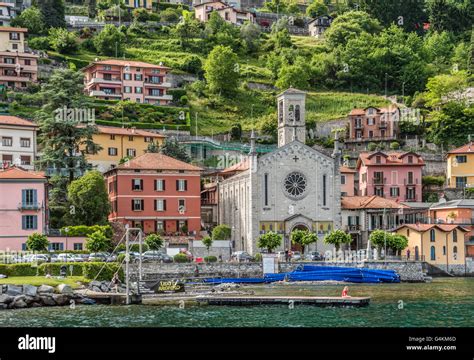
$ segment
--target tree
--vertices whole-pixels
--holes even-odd
[[[32,233],[34,234],[29,235],[26,242],[26,246],[28,250],[33,251],[46,251],[48,248],[49,242],[46,236],[42,234],[36,233]]]
[[[97,0],[86,0],[86,2],[88,10],[88,15],[91,19],[96,17],[97,13]]]
[[[450,74],[437,75],[429,79],[426,85],[427,92],[424,97],[426,101],[426,105],[429,107],[437,107],[442,103],[449,99],[449,95],[453,95],[457,92],[467,88],[468,84],[468,74],[464,71],[460,71]]]
[[[164,245],[164,241],[163,240],[159,234],[150,234],[146,236],[144,241],[150,250],[159,250]]]
[[[240,123],[236,123],[234,124],[233,124],[230,131],[231,139],[234,140],[240,140],[242,135],[242,128]]]
[[[125,40],[125,36],[118,28],[111,24],[107,24],[100,33],[95,36],[93,40],[94,45],[98,52],[103,55],[120,57],[123,53],[124,44]]]
[[[74,32],[70,32],[64,28],[51,28],[49,31],[49,42],[52,49],[62,54],[66,54],[74,52],[78,47],[77,36]]]
[[[257,52],[259,47],[261,30],[260,30],[259,26],[251,22],[247,22],[240,27],[240,36],[244,43],[245,49],[247,53],[253,53]]]
[[[228,225],[222,224],[215,227],[212,232],[212,240],[230,240],[231,236],[231,229]]]
[[[310,76],[310,70],[304,58],[300,57],[296,61],[293,65],[286,65],[282,66],[278,74],[278,79],[275,85],[281,89],[285,89],[291,87],[302,89],[306,89],[308,87],[308,83]]]
[[[65,6],[63,0],[37,0],[36,4],[42,14],[43,20],[47,28],[66,28],[65,15]]]
[[[210,53],[203,67],[205,72],[205,78],[207,82],[209,90],[214,93],[218,93],[224,95],[231,95],[236,91],[239,81],[239,68],[237,55],[228,47],[217,45]]]
[[[181,40],[181,46],[184,48],[188,48],[190,45],[190,39],[197,37],[201,32],[199,22],[195,18],[193,13],[186,10],[182,12],[182,16],[180,21],[172,30],[175,36]],[[162,18],[166,10],[170,10],[172,9],[167,9],[161,13]]]
[[[397,255],[408,246],[408,240],[406,236],[399,234],[394,234],[391,236],[390,247]]]
[[[148,144],[147,149],[146,151],[150,153],[159,153],[160,151],[160,146],[154,141],[153,141]]]
[[[29,34],[37,35],[42,33],[44,29],[45,25],[42,13],[37,7],[33,6],[26,9],[21,12],[21,14],[12,20],[12,26],[16,27],[20,27],[27,28]]]
[[[329,11],[328,7],[320,0],[313,0],[306,9],[306,15],[312,18],[315,18],[324,15],[328,15]]]
[[[43,100],[43,107],[34,114],[39,124],[40,132],[39,140],[42,146],[42,155],[37,163],[43,169],[48,167],[57,169],[62,172],[67,172],[69,176],[69,182],[73,181],[78,172],[82,172],[90,168],[85,155],[85,150],[90,154],[96,154],[102,148],[93,142],[93,136],[98,130],[89,122],[81,123],[81,119],[71,116],[64,115],[63,109],[86,109],[83,93],[83,74],[69,69],[60,69],[54,71],[47,82],[43,84],[37,96]],[[77,149],[81,150],[78,154]]]
[[[98,224],[106,224],[110,208],[107,190],[104,178],[99,171],[90,171],[80,178],[71,182],[68,188],[68,196],[70,208],[74,212],[69,216],[71,225],[85,225],[90,226]]]
[[[318,241],[318,238],[316,234],[307,230],[303,230],[295,229],[291,234],[291,240],[293,244],[299,244],[301,247],[303,255],[304,253],[306,245],[307,246]]]
[[[272,253],[272,251],[281,245],[282,239],[282,235],[278,234],[274,232],[271,231],[264,234],[259,237],[257,245],[259,248],[263,248],[267,249],[269,253]]]
[[[165,140],[163,144],[160,148],[161,153],[184,162],[190,162],[190,160],[189,156],[186,151],[185,147],[180,144],[177,139],[173,138],[169,138]]]
[[[340,247],[343,244],[348,244],[352,242],[352,236],[348,234],[341,230],[334,230],[327,234],[324,238],[324,242],[327,244],[331,244],[335,246],[337,251]]]
[[[210,252],[210,248],[211,248],[213,243],[213,239],[209,236],[205,236],[202,241],[206,248],[208,252],[208,257]]]
[[[438,31],[444,31],[442,30],[452,31],[458,33],[471,29],[474,22],[474,3],[470,0],[426,0],[426,9],[432,29]]]
[[[94,253],[108,251],[112,246],[111,240],[107,238],[102,231],[99,230],[87,236],[85,245],[87,250],[92,253]]]
[[[385,247],[389,248],[389,244],[391,240],[392,234],[387,232],[388,231],[380,230],[374,230],[370,235],[369,239],[371,244],[379,248],[380,249]]]

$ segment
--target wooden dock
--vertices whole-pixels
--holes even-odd
[[[371,297],[323,297],[301,296],[255,296],[199,296],[195,298],[197,302],[212,305],[248,306],[261,305],[291,305],[289,304],[298,305],[329,306],[358,307],[368,306],[370,302]]]
[[[122,305],[126,305],[126,294],[122,293],[109,293],[95,292],[87,289],[85,290],[75,291],[80,293],[86,297],[94,300],[99,304]],[[131,294],[130,299],[130,304],[141,304],[142,300],[141,295]]]

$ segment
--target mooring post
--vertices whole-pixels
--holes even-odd
[[[129,275],[129,262],[130,258],[129,249],[129,233],[130,229],[128,228],[127,227],[126,234],[126,252],[125,256],[126,274],[126,305],[130,305],[130,288],[129,284],[130,280]]]
[[[142,281],[142,239],[142,232],[140,229],[139,234],[139,254],[140,252],[139,259],[139,274],[137,288],[137,294],[140,294],[140,285]]]

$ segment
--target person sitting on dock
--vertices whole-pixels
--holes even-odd
[[[341,296],[344,297],[350,297],[350,295],[348,295],[348,290],[349,290],[348,286],[345,286],[342,292]]]

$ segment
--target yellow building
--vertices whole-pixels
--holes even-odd
[[[452,188],[457,188],[474,187],[474,146],[471,140],[469,143],[447,153],[447,187]]]
[[[142,130],[101,126],[97,126],[98,130],[98,134],[93,135],[93,141],[102,147],[102,150],[96,154],[87,154],[88,162],[97,167],[99,171],[104,172],[113,167],[118,165],[120,160],[126,157],[132,158],[141,155],[145,153],[150,143],[154,142],[161,147],[165,138],[164,135]]]
[[[152,0],[126,0],[125,2],[126,6],[130,7],[131,8],[143,8],[149,10],[153,9],[152,8]]]
[[[396,233],[406,236],[408,239],[408,247],[404,250],[404,254],[410,259],[415,260],[425,261],[445,271],[460,274],[465,273],[465,248],[464,235],[468,230],[458,225],[436,224],[405,224],[397,229]]]

